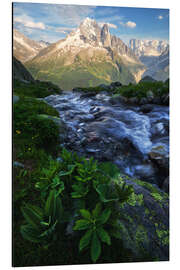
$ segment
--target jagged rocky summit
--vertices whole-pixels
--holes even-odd
[[[136,82],[141,78],[141,74],[145,71],[145,67],[131,49],[118,37],[111,35],[107,23],[101,28],[96,21],[89,18],[86,18],[77,29],[68,34],[66,38],[55,43],[42,50],[31,60],[26,63],[26,67],[30,70],[35,78],[42,80],[50,80],[59,85],[66,90],[70,90],[74,87],[93,86],[103,83],[110,83],[113,81],[120,81],[124,84],[128,84],[130,82]]]

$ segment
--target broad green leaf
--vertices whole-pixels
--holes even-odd
[[[45,206],[45,214],[48,216],[52,216],[54,217],[56,210],[56,192],[55,190],[51,190],[47,199]]]
[[[56,213],[55,216],[56,218],[60,223],[61,219],[63,212],[63,208],[61,199],[58,197],[56,199]]]
[[[40,237],[47,237],[51,235],[54,231],[57,223],[57,220],[54,224],[42,233],[41,233]]]
[[[50,185],[49,184],[45,179],[43,183],[43,181],[39,182],[38,181],[35,185],[35,188],[41,190],[45,189],[45,188]]]
[[[104,202],[118,201],[119,198],[118,197],[109,185],[105,184],[101,184],[97,186],[96,189],[96,190],[100,196],[101,201]]]
[[[101,224],[105,224],[109,218],[111,214],[111,210],[107,208],[102,212],[102,213],[98,219],[98,222]]]
[[[24,239],[25,239],[32,242],[37,243],[41,242],[43,240],[40,237],[40,231],[35,229],[35,228],[28,224],[29,225],[22,225],[20,229],[20,231]]]
[[[80,240],[79,245],[79,251],[83,250],[83,249],[89,245],[91,239],[92,231],[93,230],[88,230]]]
[[[97,218],[99,215],[101,211],[102,207],[101,203],[97,203],[95,209],[93,209],[92,213],[94,218]]]
[[[26,206],[21,208],[23,215],[27,222],[33,226],[33,227],[38,229],[40,225],[40,223],[42,220],[42,216],[36,211],[31,207],[30,206]]]
[[[68,169],[70,170],[66,171],[59,171],[61,172],[57,175],[62,176],[73,174],[72,173],[73,171],[76,166],[77,165],[68,165]]]
[[[71,195],[72,198],[80,198],[84,195],[82,195],[77,192],[72,192]]]
[[[76,230],[83,230],[91,227],[91,225],[90,221],[83,219],[79,219],[81,220],[77,220],[75,225],[73,229]]]
[[[29,207],[34,211],[42,218],[43,218],[43,210],[39,207],[34,205],[28,204],[25,205]]]
[[[88,186],[84,186],[84,184],[79,182],[79,183],[72,185],[72,187],[74,190],[75,191],[71,193],[72,198],[79,198],[83,197],[87,194],[89,190]]]
[[[88,220],[91,220],[91,215],[89,211],[85,209],[81,209],[80,212],[82,216],[83,217]]]
[[[96,262],[99,257],[101,253],[101,244],[99,240],[95,231],[93,233],[91,244],[91,258],[94,263]]]
[[[100,163],[99,166],[98,166],[101,171],[105,174],[111,177],[111,178],[115,178],[118,174],[119,175],[120,172],[117,166],[114,164],[110,162],[105,162],[107,163]]]
[[[101,241],[107,243],[109,245],[111,245],[111,239],[108,233],[101,227],[100,226],[97,230],[98,236],[100,237]]]

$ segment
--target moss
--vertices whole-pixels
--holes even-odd
[[[148,208],[145,208],[145,214],[148,215],[150,214],[150,212]]]
[[[168,230],[164,230],[157,228],[160,226],[157,224],[155,224],[156,230],[157,235],[163,246],[168,245],[169,245],[169,232]]]
[[[151,193],[151,196],[157,201],[161,202],[163,200],[163,196],[161,195],[159,194],[161,193],[156,193],[158,192],[154,193]]]
[[[138,245],[142,246],[142,245],[145,241],[146,243],[149,242],[149,241],[146,229],[143,227],[145,226],[139,225],[136,230],[135,237],[136,241],[138,244]]]

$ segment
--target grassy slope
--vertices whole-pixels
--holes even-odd
[[[94,53],[93,58],[88,58],[85,52],[80,52],[73,60],[70,55],[66,57],[64,55],[57,59],[54,55],[46,59],[46,58],[37,57],[30,61],[26,63],[26,66],[33,75],[35,79],[44,80],[48,80],[52,81],[60,86],[63,90],[69,90],[75,87],[81,87],[96,86],[102,83],[110,83],[113,81],[120,81],[124,84],[128,84],[130,82],[135,82],[132,74],[129,70],[125,63],[124,64],[120,57],[117,57],[112,61],[109,56],[101,54]],[[132,65],[131,69],[139,68],[139,65]],[[69,64],[66,63],[67,59],[73,63]]]

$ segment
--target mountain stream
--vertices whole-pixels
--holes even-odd
[[[122,172],[132,177],[136,177],[148,182],[155,184],[161,187],[165,178],[168,176],[169,148],[169,106],[150,105],[150,109],[144,111],[141,106],[129,105],[121,103],[112,105],[110,96],[106,93],[101,93],[94,96],[77,92],[65,92],[61,95],[52,95],[45,98],[46,102],[58,110],[61,118],[67,127],[67,137],[62,146],[70,150],[78,153],[87,157],[93,156],[100,161],[110,161],[114,163],[120,168]]]

